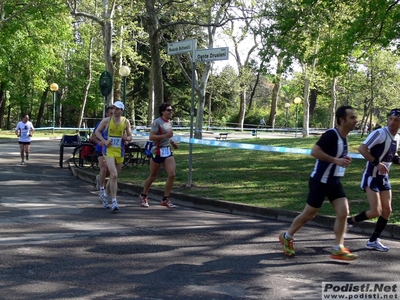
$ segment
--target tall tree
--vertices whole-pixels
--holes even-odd
[[[253,96],[257,85],[251,86],[251,83],[258,82],[253,80],[254,55],[259,44],[257,32],[259,29],[260,23],[262,19],[258,16],[258,9],[255,2],[251,2],[247,5],[244,3],[238,3],[236,10],[230,11],[229,19],[231,19],[224,28],[224,32],[229,38],[233,44],[232,52],[236,62],[238,71],[238,77],[240,88],[240,102],[238,120],[238,127],[243,130],[245,115],[249,100],[247,95]],[[240,48],[244,48],[244,43],[246,47],[244,59],[241,54]],[[241,21],[236,20],[240,16]],[[246,92],[250,90],[250,94]]]
[[[65,0],[70,9],[71,15],[76,18],[79,17],[84,17],[92,20],[98,24],[101,27],[104,40],[104,59],[105,63],[106,71],[110,73],[112,77],[114,77],[113,50],[113,35],[115,31],[114,24],[115,4],[115,0],[102,0],[102,12],[100,13],[97,12],[96,6],[92,7],[91,11],[84,11],[79,9],[79,5],[83,5],[77,0]],[[112,91],[107,98],[108,103],[111,104],[114,102],[114,94]]]

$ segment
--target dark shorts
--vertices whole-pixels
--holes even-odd
[[[24,145],[29,145],[32,143],[30,142],[23,142],[19,141],[20,146],[21,144]]]
[[[372,177],[368,177],[367,179],[366,177],[366,185],[372,190],[377,193],[379,193],[383,191],[391,190],[391,185],[388,178],[386,177],[375,177],[377,178]]]
[[[157,163],[161,164],[159,163],[164,163],[165,160],[169,157],[173,156],[172,152],[171,155],[167,157],[161,157],[158,155],[153,156],[152,161],[153,159],[153,162]]]
[[[98,157],[103,156],[103,153],[100,151],[96,151],[95,150],[94,155]]]
[[[333,183],[326,184],[314,179],[314,178],[310,177],[309,184],[309,193],[307,199],[307,204],[315,208],[320,208],[327,197],[330,202],[336,199],[346,197],[346,195],[342,185],[340,179],[335,179]]]

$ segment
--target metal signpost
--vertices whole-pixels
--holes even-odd
[[[215,48],[199,50],[196,50],[197,40],[186,40],[178,42],[168,44],[167,53],[169,55],[174,55],[183,53],[192,52],[192,71],[191,94],[191,116],[190,123],[189,158],[188,183],[191,187],[192,183],[192,163],[193,143],[194,115],[195,75],[196,62],[208,62],[218,60],[227,60],[229,55],[229,47],[219,48]]]
[[[105,71],[101,74],[99,82],[99,86],[101,93],[104,97],[103,114],[103,119],[105,116],[105,108],[107,105],[107,98],[110,93],[111,93],[113,85],[113,80],[112,75],[107,71]]]

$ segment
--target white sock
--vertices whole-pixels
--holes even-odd
[[[339,250],[340,248],[344,248],[344,245],[340,244],[336,245],[334,247],[335,250]]]
[[[289,236],[288,232],[285,232],[284,238],[285,237],[287,239],[291,239],[294,237],[290,235]]]

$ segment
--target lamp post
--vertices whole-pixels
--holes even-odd
[[[55,108],[56,96],[56,92],[57,92],[59,88],[58,84],[54,83],[53,82],[50,86],[50,90],[53,92],[53,108],[52,125],[52,134],[54,134],[55,122]]]
[[[286,114],[285,127],[287,130],[288,125],[287,127],[288,123],[288,110],[290,106],[290,103],[286,102],[285,104]]]
[[[119,72],[120,76],[122,76],[124,80],[123,89],[123,103],[125,107],[124,112],[123,112],[125,117],[126,115],[126,85],[127,75],[128,77],[130,73],[130,69],[129,67],[124,65],[120,67]]]
[[[298,121],[298,106],[301,102],[301,98],[300,97],[296,97],[294,100],[294,102],[296,105],[296,117],[295,132],[295,137],[297,137],[297,133]]]

